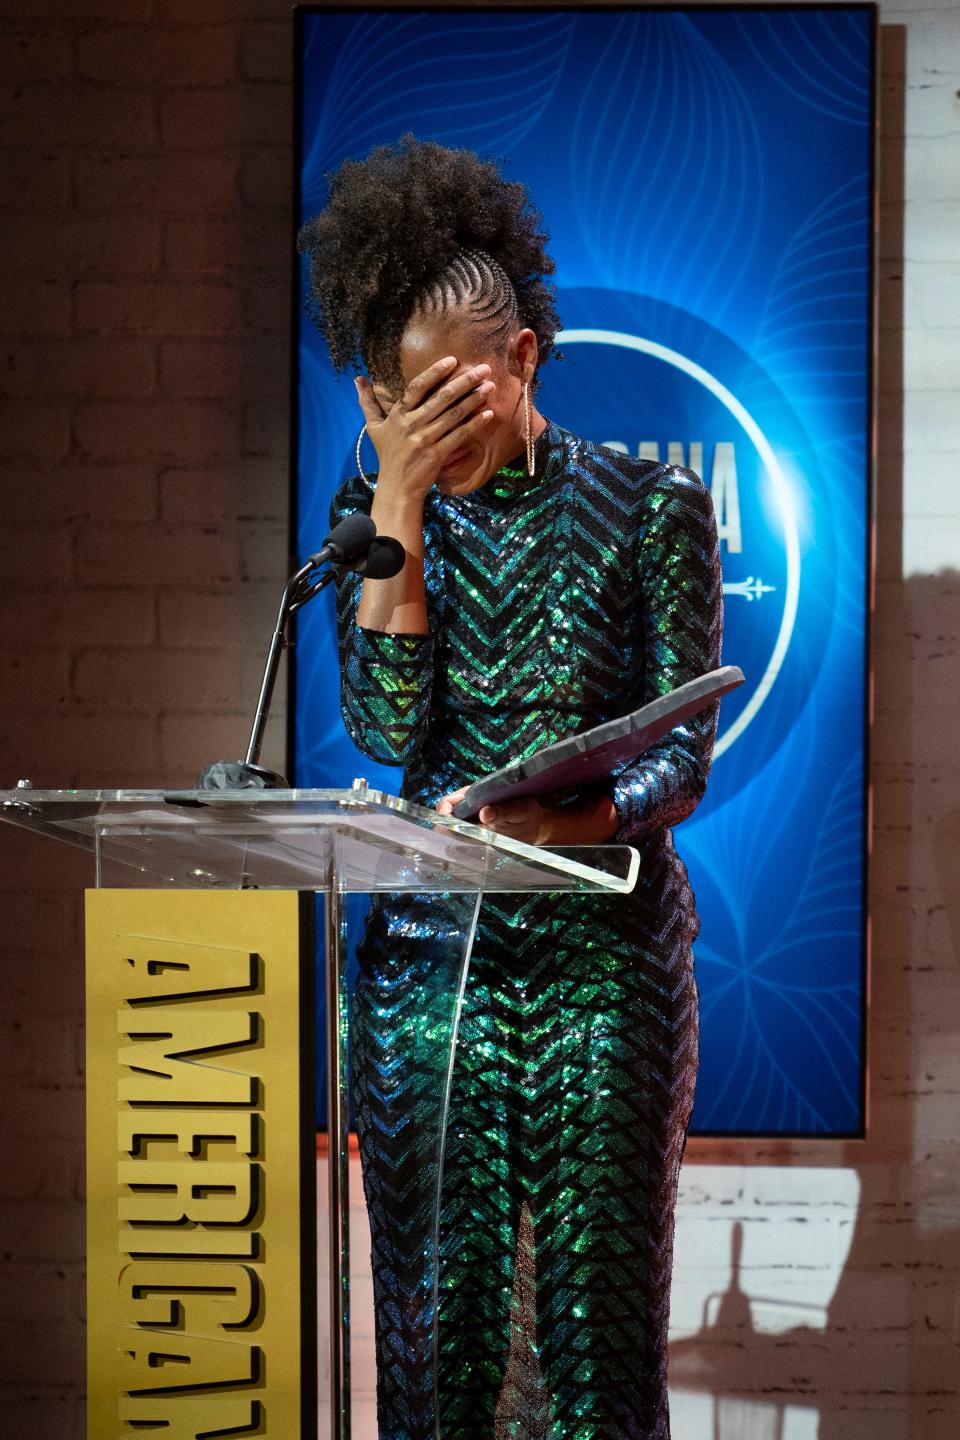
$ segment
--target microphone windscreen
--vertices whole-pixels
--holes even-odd
[[[376,526],[369,516],[361,512],[355,512],[347,515],[335,525],[323,542],[323,547],[337,547],[340,563],[352,560],[366,550],[376,535]]]
[[[363,574],[367,578],[389,578],[399,573],[405,564],[405,551],[403,545],[392,537],[378,535],[370,543]]]

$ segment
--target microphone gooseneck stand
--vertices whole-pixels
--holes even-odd
[[[312,558],[290,578],[283,592],[266,660],[254,719],[244,760],[218,760],[205,767],[198,778],[196,788],[200,790],[275,789],[289,788],[288,781],[281,773],[259,766],[260,753],[282,653],[291,643],[287,634],[290,617],[335,578],[335,571],[331,569],[316,580],[309,580],[316,570]]]
[[[377,537],[374,523],[363,513],[345,516],[326,538],[320,551],[310,557],[288,580],[283,592],[265,665],[254,719],[244,761],[218,760],[204,768],[196,783],[197,790],[286,789],[290,784],[283,775],[258,764],[282,652],[292,644],[288,637],[289,619],[331,582],[341,570],[352,569],[375,578],[385,578],[401,569],[405,557],[401,545],[388,537]],[[324,574],[317,574],[324,563],[331,566]]]
[[[258,788],[287,788],[288,781],[279,773],[261,767],[258,762],[282,653],[290,644],[287,632],[290,618],[336,577],[332,568],[316,579],[314,556],[289,579],[282,595],[274,631],[267,656],[254,718],[246,753],[241,770],[259,782]],[[199,788],[204,788],[202,775]]]

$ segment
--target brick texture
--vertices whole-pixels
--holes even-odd
[[[0,786],[26,775],[49,786],[186,784],[207,760],[243,752],[286,556],[290,214],[290,0],[0,0],[0,201],[5,227],[0,259],[0,546]],[[883,5],[877,613],[870,1139],[852,1145],[693,1142],[682,1177],[673,1304],[675,1439],[955,1440],[960,1431],[960,1042],[960,768],[956,756],[960,645],[960,245],[959,8],[955,0]],[[0,1434],[20,1440],[79,1440],[83,1435],[81,893],[90,873],[84,855],[0,830],[0,1124],[18,1158],[0,1178],[0,1355]],[[371,1434],[368,1278],[357,1274],[356,1440]],[[283,768],[283,703],[269,728],[264,762]]]
[[[180,5],[162,0],[0,0],[0,207],[6,212],[0,262],[0,497],[4,518],[0,580],[0,786],[25,775],[51,786],[186,783],[209,759],[243,753],[258,680],[247,650],[262,658],[286,561],[284,449],[272,456],[263,422],[257,424],[257,454],[245,453],[246,407],[269,394],[285,427],[287,362],[284,306],[270,339],[249,298],[258,285],[282,295],[289,280],[291,95],[271,48],[267,74],[241,72],[246,26],[267,23],[289,31],[289,6],[257,1]],[[0,1181],[0,1282],[7,1300],[0,1330],[0,1433],[22,1440],[76,1440],[83,1435],[83,1125],[81,896],[91,877],[88,858],[3,829],[0,839],[0,1126],[18,1158]],[[238,209],[240,172],[272,176],[255,209]],[[283,764],[283,695],[267,737],[266,763]]]
[[[147,29],[128,26],[94,30],[78,38],[76,49],[76,67],[78,75],[85,79],[134,87],[144,86],[225,85],[233,77],[237,44],[236,26],[191,25],[166,28],[153,24]]]

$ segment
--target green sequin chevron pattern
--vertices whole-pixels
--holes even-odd
[[[716,723],[715,709],[677,728],[610,783],[623,838],[641,849],[641,879],[632,897],[493,897],[481,905],[457,1046],[444,1170],[438,1258],[431,1245],[440,1014],[449,1003],[437,990],[437,948],[452,921],[440,897],[377,900],[361,948],[361,976],[353,1017],[356,1106],[373,1245],[380,1440],[667,1440],[666,1343],[676,1184],[696,1075],[697,1013],[691,945],[698,928],[692,894],[669,830],[693,810],[706,784]],[[343,580],[338,595],[343,710],[350,732],[367,754],[404,767],[403,794],[422,804],[554,739],[614,717],[719,664],[723,597],[710,495],[690,473],[608,452],[551,424],[537,442],[537,476],[507,469],[467,497],[430,496],[424,513],[429,636],[381,636],[355,626],[359,580]],[[340,488],[333,514],[370,507],[370,491],[357,479]],[[438,1363],[432,1361],[434,1259],[439,1263]]]

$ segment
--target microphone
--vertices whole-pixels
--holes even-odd
[[[309,557],[288,581],[284,589],[263,676],[257,708],[245,761],[219,761],[207,766],[198,779],[196,789],[267,789],[288,788],[288,782],[282,775],[265,769],[258,764],[267,715],[282,652],[290,644],[286,632],[290,617],[343,571],[351,570],[372,579],[389,578],[402,570],[406,556],[402,543],[391,537],[377,535],[374,522],[364,512],[354,512],[342,518],[326,537],[320,550]],[[172,792],[164,797],[172,803],[188,803],[181,794]],[[326,563],[332,567],[318,579],[314,578],[315,570]]]
[[[404,565],[406,556],[403,545],[392,537],[377,535],[371,540],[366,554],[347,567],[369,579],[390,578],[400,572]]]
[[[342,518],[325,538],[320,551],[308,557],[304,565],[314,569],[326,563],[337,565],[348,564],[368,550],[376,535],[376,526],[369,516],[361,512],[354,512]]]
[[[317,558],[313,556],[291,580],[288,607],[289,613],[295,613],[335,578],[345,572],[353,572],[370,579],[389,578],[398,573],[405,563],[406,553],[402,545],[391,537],[375,536],[355,559],[331,563],[331,568],[318,579],[314,578],[313,562]]]

